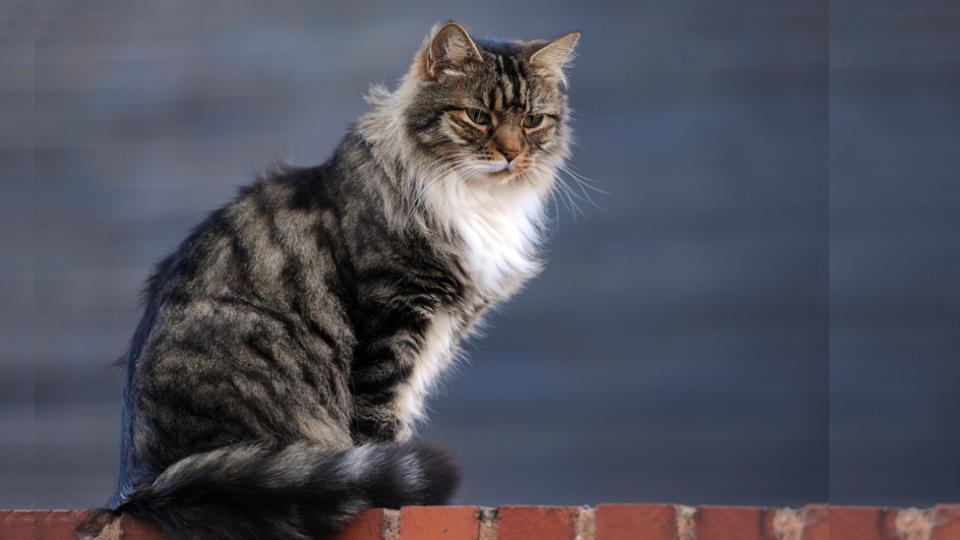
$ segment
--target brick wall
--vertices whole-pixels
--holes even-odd
[[[362,512],[336,540],[757,540],[960,540],[960,505],[940,505],[927,509],[888,509],[873,507],[830,507],[826,505],[810,505],[800,509],[744,507],[603,504],[596,507],[502,506],[495,509],[471,506],[447,507],[408,507],[398,511],[376,509]],[[0,539],[9,540],[73,538],[73,528],[88,515],[84,510],[0,510]],[[111,540],[163,540],[163,536],[150,526],[125,516],[104,534]]]

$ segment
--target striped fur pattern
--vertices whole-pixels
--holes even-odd
[[[145,312],[127,353],[119,482],[109,508],[157,522],[171,538],[320,538],[331,534],[362,507],[443,504],[457,487],[457,471],[445,453],[411,440],[428,394],[486,309],[510,296],[541,268],[537,255],[545,201],[552,195],[555,172],[567,155],[569,138],[563,68],[571,56],[578,33],[550,41],[498,43],[473,40],[461,26],[451,22],[432,30],[397,90],[373,89],[369,98],[373,110],[361,118],[325,164],[309,168],[280,167],[241,191],[235,200],[210,215],[172,254],[159,263],[145,290]]]

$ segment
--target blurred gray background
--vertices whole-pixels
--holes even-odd
[[[489,330],[432,402],[432,419],[421,435],[452,449],[464,467],[465,483],[456,502],[466,504],[583,504],[662,501],[701,504],[799,505],[808,502],[914,505],[960,500],[960,7],[951,1],[885,2],[706,1],[397,3],[118,1],[83,2],[7,2],[0,10],[0,507],[90,507],[105,503],[115,479],[121,382],[111,362],[122,355],[141,313],[136,297],[152,263],[175,247],[189,229],[275,159],[311,166],[326,159],[351,121],[367,109],[361,97],[370,82],[399,79],[431,23],[454,17],[478,37],[550,38],[575,29],[584,32],[570,90],[579,143],[571,164],[609,193],[580,203],[580,216],[558,205],[546,272],[490,320]]]

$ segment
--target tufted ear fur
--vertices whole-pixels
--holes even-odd
[[[449,21],[434,32],[429,44],[426,48],[424,59],[424,70],[429,77],[437,77],[445,70],[455,70],[467,62],[473,60],[483,61],[483,58],[476,45],[462,26],[455,22]]]
[[[533,68],[544,75],[557,77],[562,81],[566,81],[563,70],[573,58],[575,47],[580,37],[580,32],[572,32],[550,42],[533,52],[528,61]]]

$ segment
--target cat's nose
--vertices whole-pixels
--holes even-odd
[[[497,150],[504,155],[508,163],[513,161],[519,154],[523,147],[523,141],[522,136],[518,129],[507,126],[501,126],[495,137],[493,144]]]

